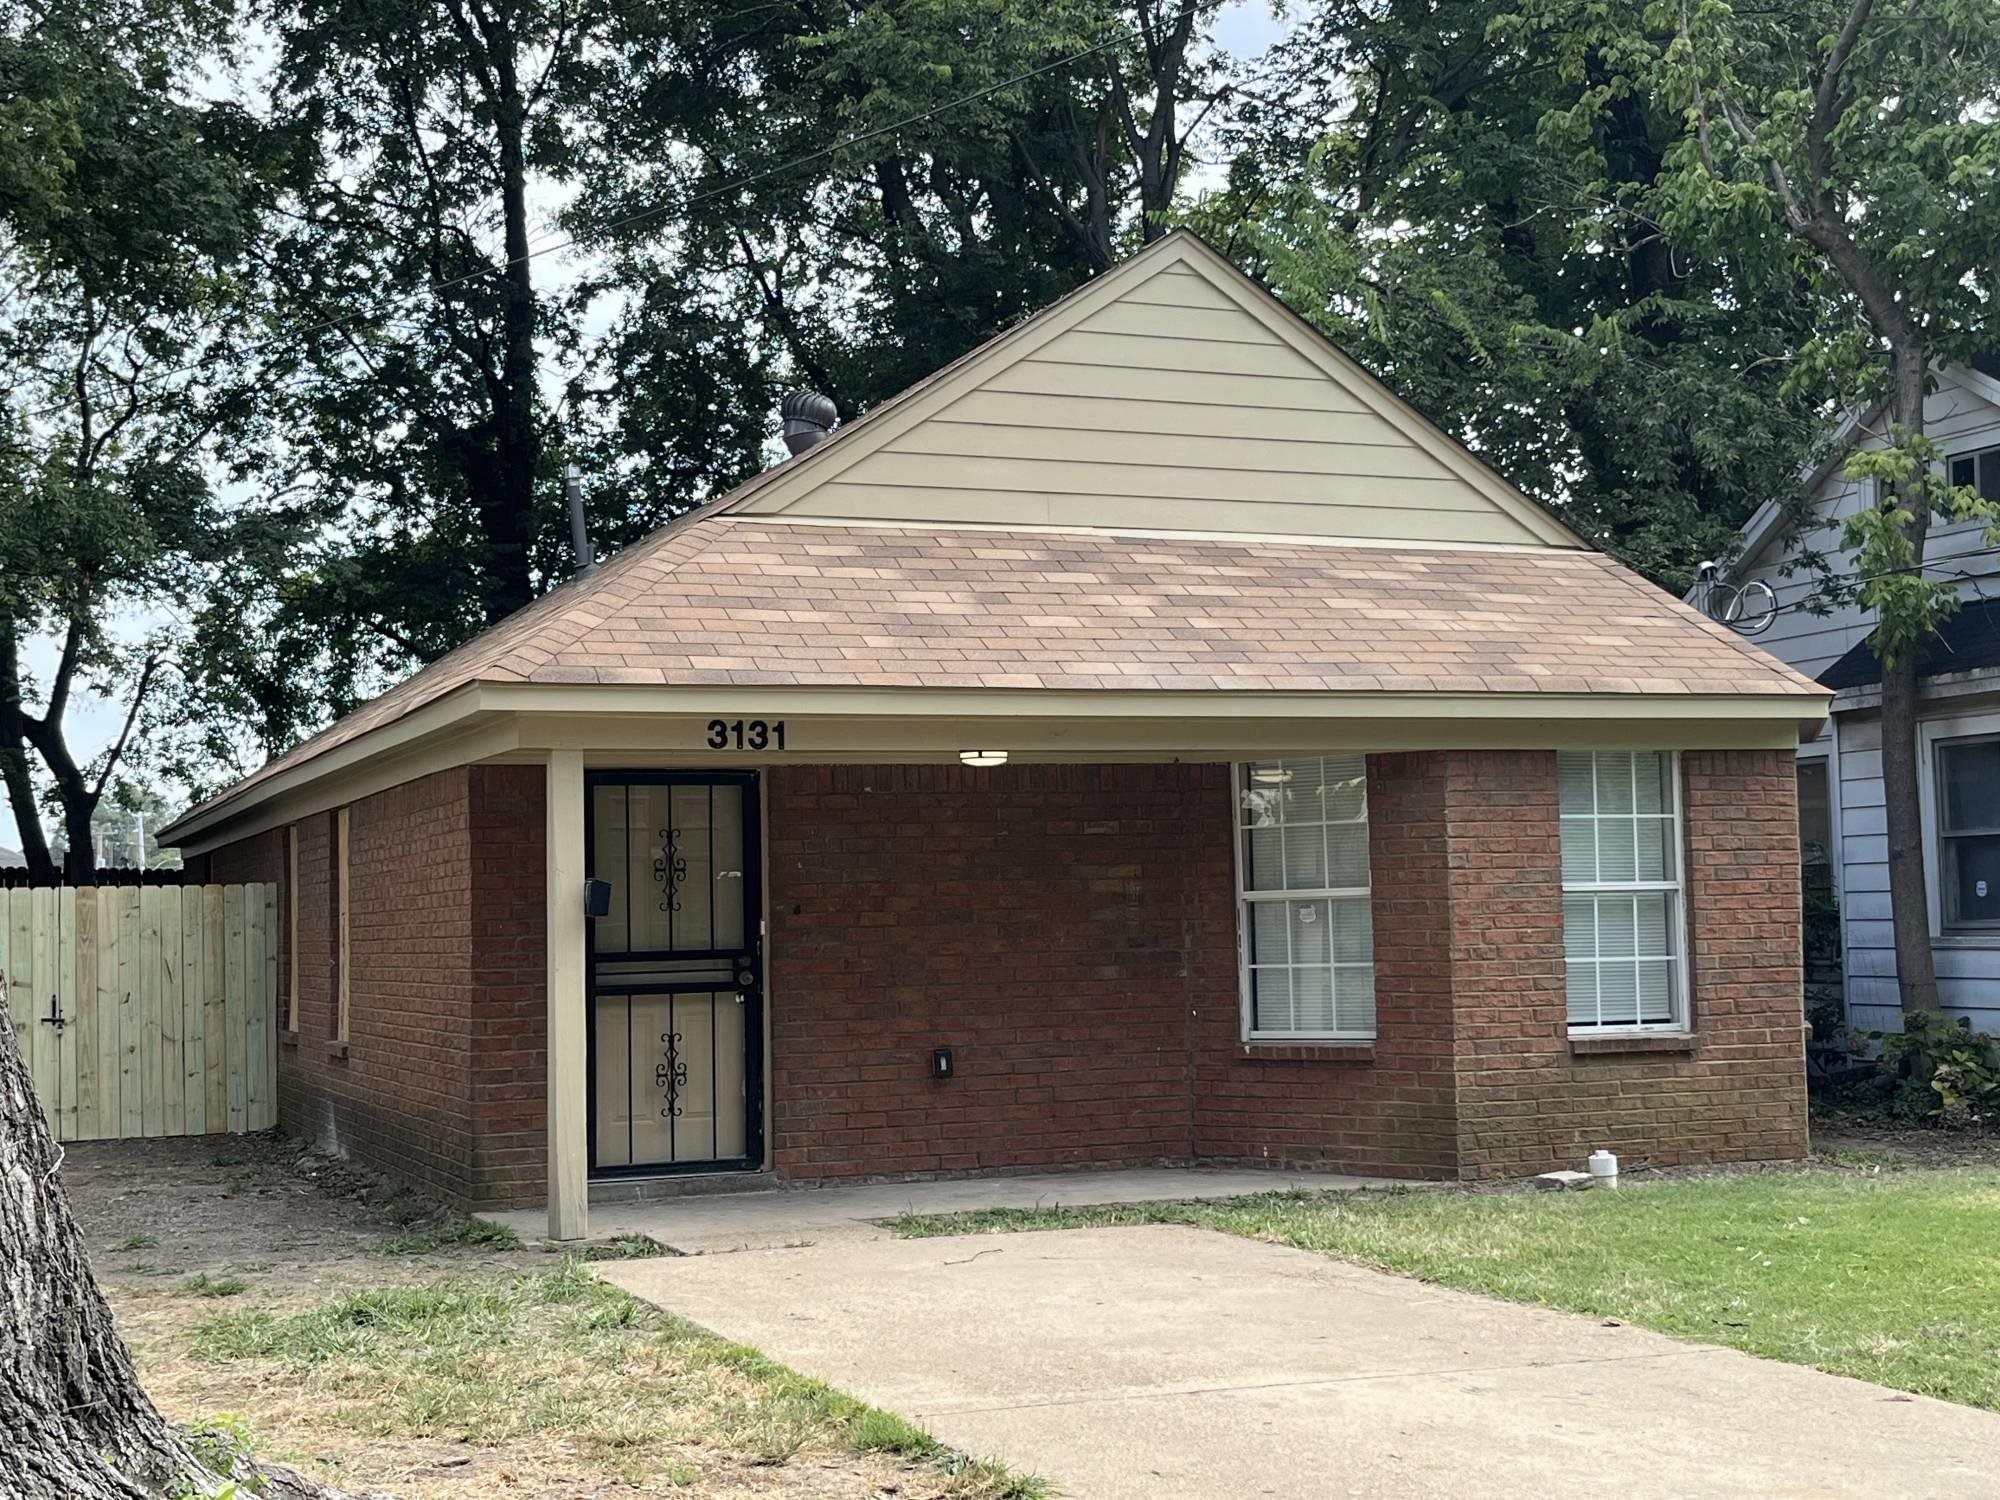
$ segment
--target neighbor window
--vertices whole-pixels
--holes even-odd
[[[1988,931],[2000,928],[2000,736],[1942,741],[1936,747],[1939,864],[1943,924],[1947,930]]]
[[[1982,451],[1955,455],[1948,459],[1948,476],[1951,485],[1975,488],[1982,499],[2000,501],[2000,448],[1989,448]]]
[[[1675,757],[1664,752],[1558,752],[1568,1018],[1572,1031],[1685,1027],[1687,1018],[1681,886],[1678,791]]]
[[[1361,754],[1252,762],[1238,767],[1239,907],[1247,1036],[1264,1039],[1371,1039],[1375,1020],[1365,758]]]

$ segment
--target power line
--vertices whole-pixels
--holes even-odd
[[[1951,564],[1971,558],[2000,554],[2000,546],[1989,546],[1955,554],[1951,557],[1865,575],[1858,573],[1829,574],[1816,588],[1828,583],[1851,583],[1861,585],[1878,580],[1931,570],[1943,571],[1950,578],[1973,581],[1990,576],[2000,582],[2000,575],[1993,575],[1973,573],[1961,568],[1953,568]],[[1782,605],[1772,611],[1773,615],[1807,609],[1813,598],[1809,597]]]
[[[1781,585],[1759,580],[1775,594],[1776,587],[1804,587],[1814,591],[1804,598],[1776,606],[1751,621],[1772,621],[1781,615],[1796,612],[1814,612],[1811,608],[1820,590],[1831,584],[1842,583],[1862,585],[1878,580],[1931,570],[1943,572],[1951,580],[1971,583],[1982,599],[1987,597],[1979,585],[1982,580],[1991,580],[2000,585],[2000,574],[1980,574],[1950,565],[1967,559],[2000,554],[2000,546],[1988,546],[1956,553],[1951,557],[1865,575],[1860,573],[1830,573],[1813,582],[1795,585],[1788,580]],[[1743,584],[1716,584],[1715,588],[1740,593]],[[1729,626],[1733,623],[1710,614],[1719,622]],[[1747,633],[1737,626],[1731,625],[1742,633]]]
[[[597,234],[608,234],[636,227],[670,213],[686,211],[717,198],[742,191],[789,172],[930,121],[1004,91],[1068,68],[1138,38],[1136,32],[1126,27],[1117,34],[1065,56],[957,96],[884,125],[851,135],[828,145],[688,197],[638,210],[598,225]],[[489,276],[501,276],[517,265],[583,244],[581,235],[569,235],[498,263],[427,284],[404,295],[404,300],[436,295]],[[341,328],[351,320],[334,316],[245,346],[240,352],[247,353],[282,342],[294,342]],[[211,360],[205,358],[141,375],[132,384],[146,385],[197,369]]]

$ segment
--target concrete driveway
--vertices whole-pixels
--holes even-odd
[[[925,1425],[948,1444],[1047,1476],[1061,1493],[1090,1500],[1402,1497],[1801,1496],[2000,1497],[2000,1416],[1589,1319],[1491,1301],[1213,1232],[1177,1227],[1136,1227],[900,1241],[862,1241],[600,1265],[606,1278],[701,1325]]]

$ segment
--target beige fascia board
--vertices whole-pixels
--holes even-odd
[[[1533,541],[1514,542],[1372,537],[1350,537],[1303,533],[1226,531],[1200,529],[1045,523],[912,520],[901,518],[861,518],[793,514],[754,514],[745,512],[731,515],[732,523],[792,527],[817,526],[843,530],[871,528],[898,531],[994,533],[1069,536],[1079,535],[1169,541],[1210,541],[1234,544],[1265,543],[1325,548],[1528,554],[1573,553],[1576,548]]]
[[[420,734],[391,737],[407,720],[382,727],[251,788],[216,809],[174,830],[183,856],[198,854],[369,796],[437,771],[502,758],[517,745],[517,723],[468,712],[452,717]],[[462,706],[477,701],[469,694],[452,695]]]
[[[523,762],[539,759],[550,749],[579,751],[592,767],[766,767],[772,764],[955,763],[961,749],[1004,749],[1015,763],[1220,762],[1294,753],[1386,752],[1449,749],[1794,749],[1799,742],[1795,720],[1748,720],[1326,719],[1241,717],[1222,723],[1181,719],[1008,720],[802,718],[789,721],[786,749],[758,752],[708,749],[705,717],[564,715],[523,721],[523,744],[499,758]]]
[[[1158,718],[1172,722],[1229,721],[1247,717],[1335,722],[1516,720],[1562,722],[1781,722],[1790,726],[1827,712],[1832,694],[1627,694],[1354,692],[1067,690],[750,686],[693,686],[497,684],[481,687],[481,709],[529,715],[604,714],[777,717],[786,715],[899,719],[944,718],[977,721],[1125,719]]]
[[[1040,691],[985,689],[698,687],[510,683],[472,685],[271,777],[166,830],[186,855],[199,854],[449,767],[484,762],[540,761],[551,750],[582,750],[597,762],[741,765],[778,759],[798,761],[951,761],[962,748],[1001,747],[1027,760],[1228,760],[1283,750],[1594,747],[1679,749],[1792,747],[1802,728],[1827,713],[1831,695],[1663,695]],[[705,745],[707,723],[718,716],[791,720],[786,752],[710,751]]]

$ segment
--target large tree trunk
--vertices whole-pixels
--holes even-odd
[[[7,1013],[6,983],[0,974],[0,1494],[11,1500],[146,1500],[217,1495],[230,1480],[275,1500],[323,1500],[336,1495],[288,1469],[235,1463],[232,1475],[217,1475],[196,1458],[185,1431],[165,1421],[142,1389],[91,1269],[59,1179],[62,1155],[47,1128]]]
[[[4,785],[13,814],[30,878],[45,885],[54,882],[56,872],[51,851],[41,824],[26,737],[25,717],[21,706],[18,637],[12,620],[0,620],[0,783]]]
[[[1918,767],[1918,706],[1917,647],[1897,651],[1893,660],[1883,662],[1881,719],[1882,761],[1892,923],[1900,1003],[1905,1014],[1937,1011],[1940,1006],[1931,934]],[[1912,438],[1923,435],[1928,358],[1924,347],[1915,341],[1895,348],[1895,388],[1892,402],[1894,423]],[[1898,499],[1912,517],[1906,527],[1918,564],[1924,561],[1930,518],[1926,480],[1920,476],[1900,489]]]
[[[535,333],[537,306],[531,278],[526,153],[528,108],[516,70],[515,41],[504,11],[488,35],[499,92],[495,105],[502,182],[503,240],[507,260],[502,283],[502,368],[496,400],[498,451],[497,493],[481,504],[492,563],[486,602],[486,621],[492,625],[527,604],[533,597],[530,548],[534,533],[534,488],[543,446],[536,414],[539,378]]]

